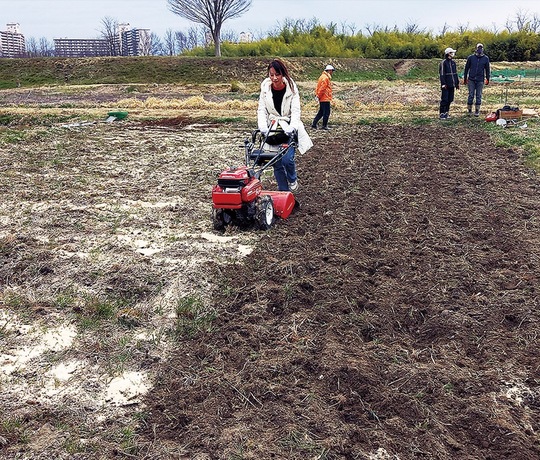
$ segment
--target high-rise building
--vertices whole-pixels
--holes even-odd
[[[150,29],[145,29],[129,28],[129,24],[119,24],[120,46],[120,54],[124,56],[134,56],[149,55],[151,50],[151,46]]]
[[[63,57],[74,57],[117,56],[137,56],[150,54],[150,29],[144,29],[130,28],[130,24],[124,23],[118,25],[118,32],[110,38],[92,39],[71,39],[67,38],[59,39],[54,39],[55,55]]]
[[[24,35],[20,34],[20,25],[17,23],[8,23],[6,26],[7,31],[0,31],[0,57],[10,58],[19,57],[23,57],[25,54],[26,48]]]

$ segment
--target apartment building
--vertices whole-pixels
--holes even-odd
[[[151,54],[151,34],[149,29],[131,28],[128,23],[119,24],[117,32],[111,39],[99,38],[90,39],[80,38],[76,39],[70,38],[54,38],[54,54],[59,57],[88,57],[111,56],[138,56]],[[0,31],[0,57],[9,58],[24,57],[26,53],[26,46],[25,37],[20,32],[20,25],[16,23],[7,23],[5,31]]]
[[[129,24],[119,24],[117,33],[109,39],[72,39],[68,38],[54,39],[55,55],[61,57],[86,57],[109,56],[132,56],[149,55],[151,47],[150,33],[150,29],[144,29],[130,28]]]
[[[23,57],[26,51],[25,40],[24,36],[20,32],[20,25],[17,23],[8,23],[6,26],[6,31],[0,31],[0,57],[8,58]]]
[[[149,29],[130,28],[130,24],[119,24],[120,46],[120,54],[123,56],[137,56],[150,55],[151,49],[151,35]]]
[[[54,44],[54,50],[55,56],[62,57],[88,57],[107,56],[111,55],[110,48],[107,40],[101,39],[80,39],[61,38],[53,40]]]

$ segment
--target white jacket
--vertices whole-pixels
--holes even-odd
[[[279,119],[279,123],[285,131],[289,131],[289,128],[295,129],[298,134],[298,151],[302,154],[309,150],[313,144],[300,118],[300,99],[297,86],[293,83],[294,87],[292,89],[288,80],[284,78],[286,86],[286,91],[282,101],[281,116],[275,108],[271,88],[271,82],[270,78],[266,78],[261,84],[261,91],[259,101],[257,114],[258,124],[258,129],[264,132],[267,132],[272,121]],[[290,122],[286,123],[281,117],[285,117],[290,118]]]

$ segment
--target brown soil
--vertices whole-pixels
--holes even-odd
[[[539,180],[523,163],[519,151],[496,148],[485,132],[474,128],[475,120],[418,126],[360,125],[344,121],[331,132],[313,131],[314,148],[298,158],[301,210],[266,232],[229,228],[224,236],[211,233],[210,192],[216,173],[240,160],[242,140],[254,125],[188,118],[178,113],[160,121],[127,121],[79,126],[37,127],[3,132],[0,222],[0,459],[206,459],[527,460],[540,458],[540,392],[537,291],[540,274]],[[177,333],[176,305],[185,298],[199,298],[209,316],[216,312],[211,331],[189,337]],[[112,378],[139,371],[154,388],[116,406],[108,395]],[[71,345],[43,347],[42,334],[69,325],[77,333]],[[103,305],[112,309],[112,317],[97,314]],[[50,372],[67,365],[70,376]],[[23,360],[12,370],[6,370],[17,356]],[[270,174],[264,177],[266,187],[273,188]],[[244,249],[256,247],[248,257]]]
[[[540,277],[539,183],[537,177],[523,167],[518,152],[495,148],[486,134],[452,126],[381,126],[338,129],[331,133],[315,132],[315,147],[299,159],[301,210],[268,232],[245,262],[232,264],[216,275],[215,306],[219,313],[211,331],[183,341],[160,370],[155,388],[147,395],[148,417],[139,433],[141,445],[151,458],[246,459],[540,459],[540,385],[538,335],[538,284]]]
[[[409,60],[401,60],[397,62],[393,66],[395,71],[398,76],[402,76],[407,75],[412,68],[414,68],[414,62]]]

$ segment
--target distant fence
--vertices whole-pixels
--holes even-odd
[[[537,66],[533,69],[512,69],[496,70],[492,70],[491,75],[491,79],[495,82],[516,81],[520,81],[526,79],[531,79],[535,81],[540,78],[540,70]]]

